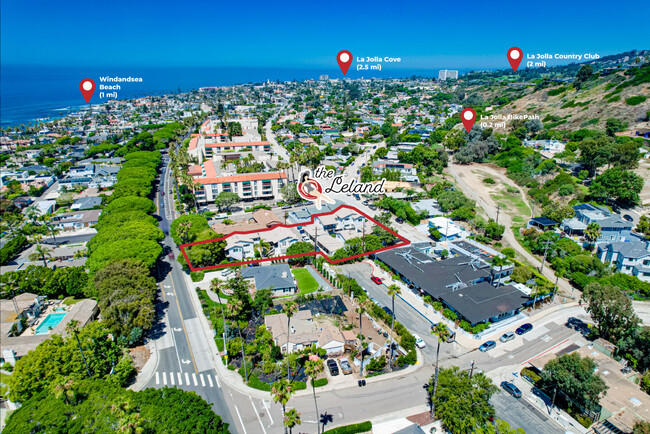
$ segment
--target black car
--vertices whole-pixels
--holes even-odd
[[[533,328],[532,324],[528,323],[526,323],[516,329],[515,333],[518,335],[522,335],[532,330]]]
[[[506,391],[516,398],[521,398],[522,394],[520,390],[513,384],[509,382],[505,381],[501,382],[501,387]]]
[[[633,222],[634,221],[633,219],[630,215],[626,214],[622,216],[623,218],[624,219],[629,222]]]
[[[393,313],[391,309],[387,307],[383,307],[383,309],[391,318],[393,315]]]
[[[327,365],[331,375],[334,376],[338,376],[339,374],[339,369],[337,364],[335,360],[331,359],[328,359],[327,361]]]
[[[400,224],[404,223],[404,220],[401,218],[396,218],[396,222]]]

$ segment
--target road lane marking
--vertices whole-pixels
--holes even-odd
[[[559,346],[565,343],[571,339],[569,338],[567,338],[567,339],[559,343],[543,352],[542,352],[530,359],[520,364],[523,365],[528,364],[528,363],[545,354],[549,352]]]
[[[254,405],[252,397],[249,394],[249,398],[255,414],[259,422],[263,432],[265,433],[263,434],[267,434],[262,421],[260,417],[259,413]]]
[[[194,384],[194,386],[198,386],[197,378],[195,373],[192,373],[192,377]]]
[[[157,372],[155,373],[156,379],[156,384],[157,386],[160,382],[159,376],[159,372]]]
[[[173,371],[171,374],[170,372],[170,381],[172,386],[175,386],[174,375]]]
[[[169,333],[171,334],[174,346],[175,354],[176,352],[179,368],[182,372],[182,366],[179,355],[174,333]],[[166,310],[164,313],[164,318],[168,331],[171,327],[171,326],[168,313]],[[162,290],[163,285],[161,281],[160,285],[164,303],[165,302],[167,302],[163,288]]]
[[[198,372],[192,349],[187,332],[181,310],[177,295],[173,278],[173,268],[171,273],[170,271],[170,280],[176,301],[177,306],[179,314],[181,320],[181,324],[185,335],[188,346],[189,351],[195,371],[195,373],[199,373]]]
[[[272,426],[274,422],[272,417],[270,408],[267,403],[267,401],[263,400],[262,399],[262,404],[265,408],[267,411],[267,415],[268,413],[271,423]]]
[[[221,388],[220,382],[218,374],[217,375],[216,373],[215,378],[217,385],[217,387]]]
[[[182,382],[182,377],[180,371],[178,374],[177,372],[178,381],[179,385],[180,385],[184,384]]]
[[[200,374],[200,380],[203,388],[204,387],[207,385],[205,383],[203,374]]]
[[[190,385],[189,375],[186,371],[185,376],[185,381],[187,385]]]
[[[247,434],[244,424],[241,417],[240,413],[236,404],[234,404],[234,398],[232,394],[233,393],[229,393],[231,397],[231,402],[232,402],[235,409],[241,425],[243,430],[244,434]]]
[[[162,375],[163,381],[163,385],[167,386],[167,381],[166,372],[163,372]]]
[[[215,387],[213,385],[213,383],[211,377],[212,376],[208,374],[207,377],[210,387],[211,388]]]

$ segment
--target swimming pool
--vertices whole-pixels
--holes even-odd
[[[48,314],[46,318],[39,324],[35,331],[35,335],[49,334],[50,328],[52,329],[58,325],[66,315],[66,313],[54,313],[52,314]]]

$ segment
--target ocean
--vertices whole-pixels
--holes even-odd
[[[86,105],[79,88],[82,79],[89,78],[95,81],[96,89],[90,103],[96,104],[108,101],[99,97],[100,77],[107,76],[116,77],[142,77],[143,83],[119,83],[122,89],[118,93],[118,99],[127,99],[151,95],[159,95],[179,92],[210,86],[223,86],[253,82],[317,79],[324,74],[334,78],[344,78],[339,69],[242,68],[208,67],[196,67],[98,68],[35,66],[17,66],[1,65],[0,70],[0,123],[1,127],[16,126],[44,118],[60,117],[72,111],[78,110]],[[350,78],[373,77],[387,78],[391,77],[398,78],[414,76],[437,77],[438,69],[417,70],[391,69],[385,67],[383,71],[361,72],[355,71],[351,68],[346,76]]]

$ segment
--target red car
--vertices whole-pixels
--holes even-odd
[[[378,285],[380,285],[382,284],[382,280],[379,278],[375,276],[371,276],[371,280]]]

